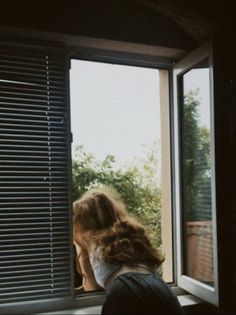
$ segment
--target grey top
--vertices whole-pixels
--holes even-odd
[[[114,273],[120,269],[125,271],[126,267],[130,269],[131,267],[135,272],[135,268],[143,268],[147,270],[147,272],[155,273],[155,268],[149,267],[147,265],[141,264],[134,264],[130,265],[124,264],[110,264],[105,262],[103,256],[102,257],[101,247],[93,247],[93,250],[90,251],[89,257],[90,263],[92,267],[96,281],[98,285],[105,289],[105,284],[107,279]]]
[[[100,247],[96,247],[95,249],[90,252],[89,257],[90,263],[92,267],[95,277],[96,281],[100,287],[105,288],[105,283],[108,277],[114,272],[121,268],[123,266],[120,264],[109,264],[105,262],[101,252],[101,248]]]

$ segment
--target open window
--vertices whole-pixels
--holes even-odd
[[[176,221],[177,253],[177,284],[192,293],[211,303],[218,304],[217,257],[216,224],[215,179],[214,156],[214,111],[212,89],[213,84],[212,79],[212,65],[210,47],[206,45],[186,57],[174,66],[174,85],[175,93],[174,116],[174,130],[175,152],[174,166],[175,172]]]
[[[130,214],[135,216],[147,229],[154,245],[162,250],[165,256],[165,261],[159,271],[159,273],[167,283],[173,283],[173,271],[171,189],[170,165],[169,96],[169,69],[160,69],[156,67],[140,67],[138,61],[136,66],[132,65],[99,62],[71,59],[70,79],[71,123],[73,136],[72,153],[72,200],[79,198],[87,189],[107,185],[113,187],[119,192],[127,207]],[[78,276],[75,287],[80,287],[82,279]]]
[[[206,300],[214,304],[218,304],[218,298],[215,183],[214,154],[214,112],[212,90],[212,59],[208,45],[203,47],[173,66],[175,61],[163,55],[167,50],[160,49],[160,59],[155,57],[155,50],[150,53],[150,47],[142,48],[137,54],[138,45],[125,46],[124,50],[120,49],[119,42],[116,50],[110,49],[113,44],[106,49],[103,41],[100,49],[92,50],[90,46],[83,50],[81,47],[48,48],[48,43],[41,47],[36,44],[26,45],[0,43],[0,131],[1,135],[0,146],[1,154],[0,177],[0,243],[1,247],[0,276],[0,310],[5,314],[37,312],[92,305],[101,302],[95,294],[75,296],[71,210],[72,193],[71,164],[71,136],[69,95],[69,67],[68,58],[79,59],[81,63],[100,64],[115,68],[132,69],[142,75],[146,71],[154,74],[153,83],[157,107],[156,122],[159,128],[161,176],[160,212],[161,220],[161,245],[166,257],[162,272],[164,280]],[[134,105],[126,126],[127,132],[131,132],[131,122],[137,114],[137,105]],[[78,113],[72,112],[73,116],[80,115],[82,102],[77,99]],[[111,155],[103,165],[103,169],[113,164]],[[126,109],[119,106],[120,114],[128,116]],[[147,104],[147,112],[142,111],[141,115],[152,115]],[[123,78],[115,79],[108,84],[118,84]],[[92,125],[85,128],[92,129],[93,136],[97,131]],[[174,68],[174,83],[170,76]],[[79,165],[78,171],[82,173],[84,169]],[[175,99],[172,107],[172,91]],[[76,141],[74,129],[72,121],[72,130]],[[103,141],[99,138],[99,145],[103,145]],[[80,125],[74,127],[80,132]],[[112,129],[112,119],[108,117]],[[71,95],[71,103],[75,101]]]

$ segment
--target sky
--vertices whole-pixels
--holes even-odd
[[[199,115],[199,126],[204,127],[210,128],[210,93],[209,95],[210,88],[209,83],[210,85],[209,78],[209,68],[201,68],[197,69],[193,69],[188,72],[184,75],[184,94],[186,95],[189,91],[190,89],[195,90],[199,87],[199,101],[200,101],[198,113]]]
[[[143,153],[142,144],[151,145],[156,141],[160,141],[160,111],[159,88],[159,70],[153,69],[120,65],[77,60],[72,60],[71,64],[70,79],[71,119],[73,136],[72,155],[76,146],[82,144],[87,152],[93,153],[97,160],[101,161],[109,154],[116,156],[117,166],[133,163],[133,157],[142,157]],[[209,127],[210,116],[209,107],[209,69],[192,69],[184,75],[184,93],[199,88],[200,106],[199,110],[200,118],[199,125]]]
[[[150,145],[155,141],[160,140],[160,115],[159,92],[159,71],[155,69],[151,69],[86,61],[72,60],[70,75],[71,120],[73,136],[73,149],[79,144],[84,145],[85,150],[94,154],[97,160],[103,160],[107,154],[115,155],[118,165],[128,164],[135,156],[141,156],[143,149],[141,144],[146,144]]]

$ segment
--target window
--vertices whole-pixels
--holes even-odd
[[[0,131],[1,169],[0,192],[0,243],[1,247],[0,276],[0,310],[5,314],[40,312],[80,306],[92,305],[100,300],[99,294],[81,295],[77,301],[74,292],[74,276],[71,211],[71,139],[69,97],[69,78],[68,55],[74,59],[83,59],[73,51],[82,51],[90,61],[123,64],[118,67],[138,66],[146,68],[159,76],[159,81],[156,81],[160,104],[159,113],[160,132],[161,180],[162,187],[161,202],[161,230],[163,250],[166,254],[166,262],[163,271],[164,279],[214,304],[218,304],[218,289],[216,243],[216,212],[215,191],[213,101],[212,92],[212,62],[208,47],[201,48],[174,66],[172,59],[163,58],[163,49],[158,59],[152,51],[148,56],[142,49],[137,53],[138,45],[126,53],[110,47],[104,54],[104,41],[101,49],[94,50],[71,47],[65,49],[40,47],[35,44],[27,45],[4,43],[0,42]],[[175,102],[172,107],[172,91],[174,87]],[[170,75],[174,67],[174,83]],[[192,251],[198,254],[193,259]],[[199,268],[195,267],[196,261]]]
[[[69,158],[68,115],[66,83],[66,61],[64,52],[57,49],[50,49],[0,43],[0,131],[1,135],[0,146],[1,153],[0,178],[0,244],[1,248],[0,271],[0,304],[1,312],[6,313],[12,309],[19,312],[17,305],[24,303],[45,303],[70,296],[72,279],[71,269],[70,238],[69,186],[68,165]]]
[[[111,185],[120,193],[128,208],[129,213],[133,214],[146,226],[155,245],[162,248],[166,259],[160,272],[166,282],[173,282],[172,259],[172,233],[170,179],[170,160],[166,156],[169,150],[170,142],[169,134],[168,95],[168,70],[143,67],[122,65],[82,60],[72,60],[70,73],[71,105],[71,121],[73,137],[72,154],[73,161],[72,166],[73,185],[72,190],[72,200],[79,198],[89,187],[95,187],[101,185]]]
[[[216,224],[214,164],[214,130],[213,121],[212,84],[209,51],[209,47],[205,47],[183,60],[175,66],[176,92],[175,114],[176,158],[175,162],[176,178],[177,213],[178,239],[178,281],[179,285],[209,301],[217,304],[217,285],[216,240],[216,232],[215,228]]]

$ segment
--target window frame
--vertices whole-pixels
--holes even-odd
[[[51,45],[43,43],[44,42],[38,43],[32,40],[30,44],[23,41],[25,40],[0,38],[1,46],[2,49],[11,49],[8,56],[13,59],[13,66],[14,64],[14,56],[19,54],[24,59],[28,58],[37,59],[39,54],[41,58],[45,58],[48,55],[55,55],[60,54],[61,58],[60,65],[65,70],[63,74],[66,79],[62,82],[68,81],[66,74],[68,66],[64,47],[58,47],[58,45],[54,46],[52,41]],[[24,313],[36,311],[39,309],[43,309],[47,310],[55,307],[55,305],[68,305],[73,287],[70,282],[68,292],[71,292],[65,296],[57,297],[53,297],[45,296],[45,298],[37,299],[32,298],[26,301],[18,301],[3,303],[0,305],[1,311],[5,314],[17,314],[20,312]],[[65,115],[63,118],[69,117],[68,112],[68,102],[66,89],[62,88],[63,93],[65,90],[65,98],[63,110]],[[68,225],[66,222],[65,224],[70,232],[67,236],[70,243],[72,243],[72,232],[71,232],[72,222],[71,216],[68,215]],[[70,273],[70,276],[73,282],[72,264],[71,259],[72,256],[70,247],[68,250],[69,262],[67,266]],[[22,69],[18,74],[19,79],[11,80],[14,82],[26,82],[25,85],[27,85],[27,79],[20,78],[24,76],[24,72]],[[65,140],[65,150],[68,162],[70,159],[70,151],[68,143],[69,141]],[[65,123],[65,131],[64,133],[69,140],[69,124]],[[65,172],[68,172],[68,179],[67,183],[70,183],[69,171],[68,167],[69,163],[66,163]],[[51,84],[51,79],[49,74],[47,71],[47,82],[44,86]],[[49,137],[48,141],[50,142],[52,131],[48,126],[49,133]],[[51,176],[51,162],[48,164],[50,165],[49,177]],[[32,72],[28,72],[28,76],[34,74],[33,69]],[[69,192],[69,184],[65,187]],[[18,112],[23,116],[24,111]],[[68,204],[70,203],[69,194],[68,195]],[[20,89],[19,94],[25,91]],[[49,189],[46,193],[50,195],[50,191]],[[51,106],[50,100],[49,102],[47,106]],[[32,61],[33,67],[35,66],[34,61]],[[40,106],[40,100],[39,102],[36,106]],[[51,276],[53,276],[53,271],[51,271]],[[44,92],[46,93],[46,88],[44,88]],[[24,119],[22,117],[20,124]],[[41,107],[45,108],[45,104]],[[52,162],[56,162],[53,158]],[[22,53],[18,54],[20,50]],[[37,97],[33,100],[36,101]],[[34,104],[33,101],[30,105]],[[48,152],[51,150],[49,147]],[[46,98],[49,100],[49,96]],[[48,71],[50,72],[50,67]],[[23,105],[24,101],[22,101]]]
[[[54,33],[38,32],[21,29],[5,28],[0,33],[4,35],[9,41],[21,43],[25,41],[30,44],[36,40],[47,41],[66,48],[68,55],[68,59],[75,58],[92,61],[97,61],[138,66],[155,67],[169,70],[169,100],[170,106],[169,110],[170,114],[171,152],[171,164],[172,182],[176,183],[176,152],[178,152],[178,146],[174,139],[177,131],[176,110],[172,100],[176,97],[176,92],[174,88],[175,81],[172,75],[174,66],[176,61],[181,59],[187,52],[180,49],[173,49],[164,47],[152,46],[115,41],[58,34]],[[92,292],[83,294],[78,297],[73,296],[53,301],[47,300],[34,303],[28,302],[15,305],[13,304],[7,308],[0,308],[5,313],[14,314],[18,314],[19,310],[18,305],[23,313],[44,312],[76,308],[80,308],[102,304],[104,300],[104,292]],[[174,278],[173,289],[178,296],[187,293],[180,288],[186,286],[179,281],[178,271],[179,254],[176,255],[175,250],[178,246],[179,239],[178,234],[178,221],[174,220],[176,208],[175,205],[178,200],[177,192],[175,184],[172,187],[172,222],[174,261],[173,266]],[[201,295],[203,300],[207,300],[204,295],[199,294],[199,291],[193,291],[187,286],[186,290],[197,295]],[[218,300],[215,297],[209,300],[212,304],[218,304]],[[212,63],[211,66],[211,76],[213,76],[212,71]],[[67,88],[69,92],[69,78]],[[215,266],[215,273],[218,267],[219,266]],[[196,300],[193,304],[200,302]],[[209,52],[209,44],[207,49]],[[191,56],[195,56],[194,52]],[[71,253],[72,251],[72,243],[71,245]],[[179,288],[175,286],[179,284]]]
[[[173,68],[173,85],[174,101],[173,116],[174,132],[173,136],[174,140],[174,175],[175,205],[176,231],[177,269],[177,285],[182,288],[206,301],[218,306],[219,302],[218,260],[217,245],[217,219],[216,196],[216,180],[215,175],[216,171],[215,166],[215,139],[214,116],[214,106],[213,83],[213,66],[212,47],[211,42],[208,42],[192,52],[176,64]],[[181,154],[180,139],[180,117],[179,108],[180,98],[178,77],[190,70],[196,65],[206,58],[209,58],[209,62],[210,98],[210,115],[211,137],[212,181],[211,179],[212,198],[212,202],[213,252],[214,285],[214,288],[213,288],[184,274],[183,267],[184,262],[183,253],[183,243],[182,238],[183,232],[182,223],[181,198],[182,191],[181,186],[181,165],[180,158]]]
[[[171,227],[166,231],[169,235],[169,239],[163,244],[163,248],[171,247],[171,250],[164,252],[167,253],[165,263],[171,263],[171,267],[166,269],[165,273],[170,282],[166,281],[171,288],[176,288],[176,258],[174,253],[175,251],[175,238],[174,234],[175,228],[174,224],[175,224],[173,209],[173,196],[172,177],[173,173],[172,164],[172,154],[171,131],[172,127],[171,120],[172,95],[171,91],[172,87],[172,68],[175,61],[171,59],[165,59],[158,57],[151,57],[148,55],[149,60],[147,62],[147,55],[142,54],[136,55],[132,53],[122,52],[117,53],[112,52],[110,57],[110,52],[107,52],[104,56],[104,51],[96,50],[95,56],[93,49],[89,49],[86,54],[81,54],[80,48],[78,48],[78,52],[69,55],[69,60],[78,60],[108,64],[112,64],[152,69],[160,71],[160,75],[159,90],[162,84],[163,91],[160,91],[160,102],[164,103],[164,108],[161,107],[160,111],[167,126],[161,125],[161,141],[164,142],[163,138],[167,139],[165,146],[165,154],[168,150],[170,154],[169,158],[165,160],[166,175],[169,177],[165,181],[165,187],[169,186],[170,190],[166,195],[170,195],[170,201],[165,203],[170,211],[169,215],[165,215],[171,222]],[[148,46],[141,48],[145,49],[148,54]],[[76,297],[79,298],[81,293],[76,293]],[[161,156],[163,156],[163,146],[161,149]],[[87,294],[91,294],[93,292],[87,292]],[[165,130],[169,128],[168,132]],[[163,180],[163,175],[161,175],[161,176]],[[178,290],[179,293],[182,290]]]

